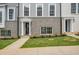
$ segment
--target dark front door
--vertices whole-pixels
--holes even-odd
[[[25,31],[27,36],[28,34],[29,36],[29,23],[28,21],[25,25],[26,29],[26,31]]]
[[[70,26],[71,28],[70,24],[71,24],[70,20],[66,20],[65,23],[65,30],[66,32],[70,32]]]

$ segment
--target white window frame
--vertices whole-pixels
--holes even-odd
[[[53,35],[53,27],[51,25],[52,29],[52,33],[50,34],[42,34],[41,31],[41,27],[40,28],[40,35]],[[49,26],[42,26],[43,27],[51,27]]]
[[[8,21],[14,21],[15,19],[15,7],[9,7],[8,10],[8,14],[7,12],[8,16]],[[9,19],[9,9],[13,9],[14,10],[13,15],[13,19]]]
[[[78,3],[76,3],[76,13],[70,13],[73,14],[79,14],[78,11]]]
[[[48,16],[51,17],[55,17],[56,15],[56,4],[55,3],[51,4],[53,3],[49,3],[48,6]],[[50,16],[50,5],[54,5],[55,9],[55,15],[54,16]]]
[[[36,16],[38,17],[42,17],[43,15],[43,3],[37,3],[36,5]],[[42,16],[37,16],[37,8],[38,6],[37,5],[42,5]]]
[[[0,11],[2,12],[2,23],[0,23],[0,28],[4,28],[5,26],[5,7],[1,8],[0,7]]]
[[[30,15],[30,3],[27,3],[29,7],[29,16],[26,17],[29,17]],[[24,7],[26,3],[24,3],[23,6],[23,17],[24,15]]]

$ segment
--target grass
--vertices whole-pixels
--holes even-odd
[[[68,46],[79,45],[79,39],[67,36],[62,36],[58,37],[52,37],[48,38],[50,37],[43,38],[39,37],[41,38],[31,38],[21,47],[24,48],[28,48],[37,47],[41,47],[54,46]]]
[[[7,46],[16,41],[18,39],[0,39],[0,49],[2,49]]]

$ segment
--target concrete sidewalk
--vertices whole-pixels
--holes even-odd
[[[51,47],[46,47],[32,48],[22,48],[14,50],[8,50],[0,51],[0,55],[79,55],[79,46],[55,46]]]
[[[20,48],[29,38],[29,36],[27,36],[20,38],[20,39],[8,46],[3,49],[4,50],[14,50]]]

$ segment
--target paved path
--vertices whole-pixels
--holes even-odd
[[[72,34],[67,34],[67,36],[71,36],[77,38],[79,38],[79,36]]]
[[[14,50],[20,48],[29,38],[29,36],[24,36],[26,37],[23,37],[18,40],[5,48],[2,50]]]
[[[33,48],[22,48],[14,50],[10,50],[2,51],[4,50],[0,51],[0,55],[79,55],[79,46],[55,46],[53,47],[47,47]]]

